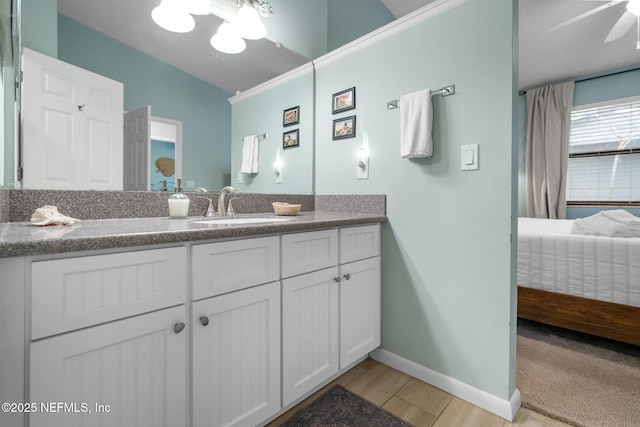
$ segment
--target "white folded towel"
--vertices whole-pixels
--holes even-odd
[[[400,101],[401,131],[401,158],[412,158],[431,157],[433,153],[432,124],[433,118],[431,96],[431,89],[427,89],[401,96]]]
[[[243,142],[242,160],[240,172],[246,174],[253,174],[258,173],[259,148],[259,143],[257,135],[252,135],[244,137]]]
[[[591,216],[574,220],[572,227],[572,233],[597,235],[613,237],[640,237],[640,219],[625,210],[619,209],[599,212]]]

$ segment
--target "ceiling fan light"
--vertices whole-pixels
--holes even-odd
[[[237,33],[232,25],[225,21],[220,27],[215,35],[210,40],[212,47],[221,52],[229,54],[235,54],[240,53],[246,49],[246,42]]]
[[[233,24],[237,29],[241,37],[251,40],[257,40],[266,36],[267,32],[266,26],[262,23],[258,12],[249,2],[245,2],[245,4],[239,9],[236,17],[233,21]]]
[[[640,16],[640,0],[629,0],[626,7],[627,11],[631,13],[636,16]]]
[[[195,22],[192,16],[183,9],[178,3],[173,0],[163,0],[161,4],[153,9],[151,15],[154,22],[161,27],[169,31],[180,33],[185,33],[191,31],[195,26]]]

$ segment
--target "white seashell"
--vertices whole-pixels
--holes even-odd
[[[47,225],[69,225],[74,224],[78,220],[74,218],[59,213],[56,206],[45,205],[45,206],[36,209],[32,216],[30,221],[32,225],[46,226]]]

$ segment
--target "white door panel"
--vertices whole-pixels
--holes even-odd
[[[123,84],[83,69],[25,48],[23,52],[23,79],[21,124],[22,128],[23,176],[23,187],[43,189],[76,189],[119,190],[123,189]]]

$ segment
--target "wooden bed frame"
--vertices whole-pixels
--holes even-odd
[[[517,316],[526,319],[602,337],[640,346],[640,307],[630,306],[568,295],[536,289],[518,286],[518,299]]]

